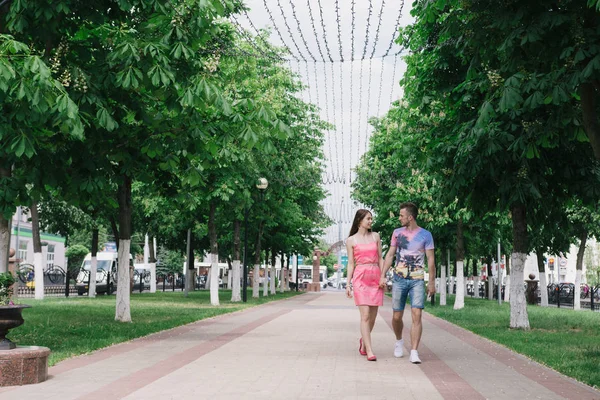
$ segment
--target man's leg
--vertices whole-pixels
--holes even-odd
[[[422,333],[422,309],[424,308],[425,290],[424,281],[412,281],[410,290],[412,323],[411,330],[411,347],[410,362],[417,364],[421,363],[417,350],[419,345]]]
[[[419,345],[422,334],[422,309],[418,308],[412,308],[411,311],[412,318],[411,335],[411,350],[417,350]]]
[[[397,341],[402,340],[403,322],[402,320],[407,298],[408,292],[405,280],[401,279],[403,280],[393,282],[392,291],[392,300],[393,312],[392,325]]]
[[[396,341],[394,347],[394,356],[398,358],[403,357],[404,347],[404,343],[402,339],[403,323],[403,316],[408,292],[405,280],[395,281],[394,280],[392,290],[392,297],[393,311],[392,326],[396,337]]]
[[[403,322],[402,320],[404,311],[394,311],[393,314],[392,325],[396,338],[396,340],[402,340]]]

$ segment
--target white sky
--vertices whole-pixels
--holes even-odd
[[[268,28],[272,30],[271,41],[276,46],[287,45],[299,62],[289,57],[289,64],[293,70],[308,87],[301,95],[303,99],[316,105],[321,109],[321,118],[335,125],[335,130],[327,132],[323,150],[326,165],[323,185],[330,195],[323,202],[326,213],[337,223],[326,230],[324,239],[329,243],[333,243],[347,236],[355,211],[360,207],[350,199],[350,180],[355,178],[352,170],[367,149],[371,128],[368,124],[368,117],[385,115],[392,101],[402,96],[398,83],[406,68],[400,56],[393,56],[402,49],[395,42],[389,51],[389,55],[384,57],[392,40],[397,34],[394,29],[402,6],[402,1],[366,0],[338,0],[341,46],[344,62],[340,62],[336,0],[245,0],[250,9],[247,15],[257,29]],[[410,0],[405,0],[399,25],[403,27],[412,22],[410,15]],[[235,17],[240,25],[255,33],[245,14]],[[352,5],[354,1],[354,61],[351,61],[352,51]],[[283,39],[283,44],[270,18],[269,11]],[[366,31],[370,4],[371,12],[368,37]],[[327,43],[333,63],[329,59],[324,37]],[[364,61],[362,60],[366,39],[368,39]],[[326,32],[324,36],[321,21],[321,14]],[[311,11],[314,21],[314,31],[310,16]],[[321,52],[327,62],[322,63]],[[310,52],[318,62],[313,62]],[[377,29],[379,24],[379,34],[376,41]]]

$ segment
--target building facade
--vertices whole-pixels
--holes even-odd
[[[34,258],[32,231],[32,225],[28,214],[18,210],[13,216],[10,243],[10,247],[16,249],[16,256],[21,264],[33,264]],[[65,269],[66,265],[65,248],[65,238],[57,235],[41,232],[40,234],[42,245],[42,258],[44,261],[44,271],[55,265]]]

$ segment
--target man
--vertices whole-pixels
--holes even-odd
[[[392,291],[393,313],[392,325],[396,338],[394,357],[402,357],[404,342],[402,338],[403,324],[402,320],[407,297],[410,296],[412,321],[411,334],[411,345],[410,362],[417,364],[421,363],[417,350],[422,334],[422,312],[425,300],[424,261],[426,256],[428,264],[429,279],[427,293],[432,296],[435,292],[435,273],[434,242],[430,232],[417,225],[418,208],[414,203],[407,202],[400,204],[400,213],[399,220],[402,227],[394,231],[391,240],[391,244],[385,258],[384,267],[379,285],[386,285],[385,279],[386,273],[391,266],[395,255],[396,263],[393,269]]]

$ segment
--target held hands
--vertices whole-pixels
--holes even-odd
[[[386,284],[387,284],[385,276],[381,276],[380,280],[379,285],[380,288],[384,289],[386,288]]]

